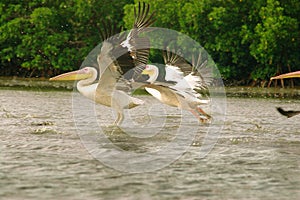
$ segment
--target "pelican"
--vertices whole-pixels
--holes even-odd
[[[154,97],[163,103],[167,105],[190,111],[200,122],[205,122],[211,119],[211,116],[204,112],[200,107],[201,105],[209,103],[209,100],[201,99],[202,95],[198,92],[205,89],[206,89],[208,83],[205,82],[203,77],[198,73],[197,69],[201,68],[207,64],[207,61],[202,62],[201,53],[199,54],[198,59],[196,64],[193,58],[193,63],[191,64],[187,62],[180,56],[168,50],[163,52],[163,56],[165,63],[163,71],[164,77],[160,77],[160,73],[161,69],[157,65],[147,64],[141,74],[149,75],[149,79],[145,81],[150,84],[144,86],[145,90]]]
[[[281,114],[287,117],[288,118],[292,117],[296,115],[300,114],[300,111],[287,110],[283,110],[281,107],[277,107],[277,111]]]
[[[156,20],[153,19],[154,13],[149,14],[150,5],[143,3],[142,6],[139,2],[138,7],[138,12],[134,7],[134,13],[135,19],[133,29],[129,32],[127,36],[123,33],[119,33],[119,30],[108,29],[107,24],[103,24],[105,30],[100,32],[103,40],[101,50],[97,57],[97,63],[99,70],[99,79],[97,83],[95,83],[98,73],[95,68],[88,66],[79,70],[59,75],[50,79],[51,81],[58,80],[79,80],[76,86],[79,92],[84,96],[94,101],[99,104],[114,108],[117,113],[117,118],[114,123],[116,125],[120,125],[124,119],[123,109],[130,109],[145,103],[141,100],[129,95],[125,92],[116,88],[116,84],[123,80],[126,72],[132,69],[137,71],[148,62],[149,52],[149,39],[147,38],[140,37],[140,34]],[[140,48],[141,46],[146,48]]]

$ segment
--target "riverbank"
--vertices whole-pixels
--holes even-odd
[[[227,97],[238,97],[257,98],[300,98],[300,89],[299,87],[291,88],[285,88],[277,87],[278,88],[271,87],[269,88],[255,87],[235,86],[230,86],[232,87],[225,87]]]
[[[72,91],[74,87],[74,82],[66,81],[50,81],[44,78],[29,78],[7,77],[0,77],[0,89],[13,89],[36,90],[63,90],[63,91],[67,90]],[[225,88],[227,97],[236,97],[259,98],[300,98],[300,87],[290,88],[283,88],[279,87],[275,88],[274,87],[266,88],[259,87],[241,86],[226,86]],[[141,94],[145,94],[142,91]]]
[[[37,89],[56,90],[73,90],[74,85],[74,81],[49,81],[49,79],[43,78],[28,78],[10,77],[0,77],[0,87],[5,88],[9,87],[17,89]]]

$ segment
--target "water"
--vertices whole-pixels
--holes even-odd
[[[201,159],[198,155],[202,140],[205,136],[206,126],[196,127],[197,133],[196,138],[183,156],[169,165],[153,172],[135,173],[125,173],[106,166],[94,158],[83,145],[77,133],[72,110],[72,93],[60,91],[40,91],[0,90],[0,138],[0,199],[173,199],[300,199],[300,129],[299,116],[288,119],[278,114],[274,107],[281,106],[287,109],[300,109],[300,100],[295,99],[233,98],[227,98],[227,112],[226,121],[219,139],[213,149],[205,158]],[[154,122],[158,124],[165,119],[171,125],[155,138],[148,141],[144,138],[126,137],[118,128],[108,125],[103,127],[104,132],[120,147],[133,152],[144,152],[162,145],[174,136],[174,131],[177,127],[180,119],[180,111],[171,108],[167,112],[167,117]],[[113,119],[113,113],[109,111],[108,117],[101,117],[104,110],[110,110],[97,105],[98,124],[111,123]],[[135,119],[145,121],[150,120],[145,116],[133,115]],[[147,97],[141,97],[154,104],[157,102]],[[197,122],[190,125],[197,126]]]

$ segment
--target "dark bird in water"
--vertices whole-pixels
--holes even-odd
[[[296,111],[290,110],[286,111],[281,108],[282,107],[277,107],[278,112],[283,115],[287,117],[288,118],[292,117],[296,115],[300,114],[300,111]]]

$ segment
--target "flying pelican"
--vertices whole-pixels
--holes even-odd
[[[132,97],[125,92],[116,88],[116,84],[124,79],[123,75],[130,70],[137,71],[148,62],[149,50],[149,39],[147,38],[140,37],[140,34],[156,20],[154,18],[153,20],[154,12],[149,15],[150,5],[143,3],[142,6],[139,2],[138,7],[138,12],[134,7],[134,12],[135,20],[133,28],[126,37],[125,33],[119,33],[119,31],[112,27],[108,30],[108,25],[104,24],[104,31],[100,32],[103,40],[101,50],[97,57],[97,62],[99,69],[99,79],[98,83],[95,83],[98,73],[96,69],[92,67],[85,67],[79,70],[59,75],[50,79],[51,80],[80,80],[77,84],[78,91],[84,96],[102,105],[114,108],[117,112],[117,118],[114,124],[119,126],[122,122],[124,117],[123,109],[131,109],[144,103],[142,100]]]
[[[201,68],[207,64],[207,60],[202,63],[201,53],[199,54],[197,62],[195,64],[194,59],[192,64],[188,63],[185,59],[177,54],[173,53],[167,49],[167,51],[163,51],[163,55],[165,63],[163,71],[163,76],[165,77],[160,77],[160,72],[161,70],[157,65],[147,64],[141,74],[145,74],[149,75],[149,79],[145,81],[150,84],[144,86],[145,90],[158,100],[167,105],[180,108],[186,110],[190,111],[200,122],[205,122],[212,118],[200,108],[201,105],[209,103],[209,100],[201,99],[202,95],[198,92],[207,88],[207,84],[204,79],[197,70]]]
[[[277,107],[277,111],[281,114],[287,117],[288,118],[292,117],[296,115],[300,114],[300,111],[287,110],[287,111],[282,109],[281,107]]]

